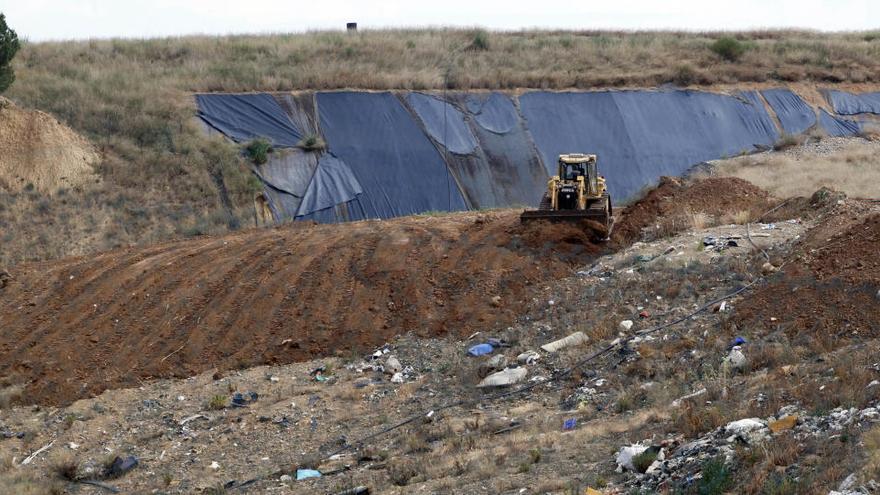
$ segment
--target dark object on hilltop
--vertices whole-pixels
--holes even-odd
[[[350,22],[346,23],[346,30],[350,32],[357,31],[357,22]]]
[[[2,93],[11,86],[15,79],[13,68],[11,66],[11,62],[20,47],[20,43],[16,32],[8,27],[6,23],[5,15],[0,12],[0,93]]]
[[[123,458],[117,456],[107,468],[105,476],[110,479],[117,478],[127,473],[139,465],[139,461],[135,456],[130,456]]]

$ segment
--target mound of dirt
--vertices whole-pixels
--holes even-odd
[[[658,186],[650,191],[641,199],[627,207],[623,219],[614,226],[613,240],[620,245],[635,241],[642,237],[643,230],[649,227],[658,227],[662,234],[667,234],[688,229],[692,226],[692,220],[687,216],[701,213],[718,219],[747,210],[753,218],[768,210],[772,200],[764,190],[742,179],[728,177],[687,180],[670,177],[662,177]]]
[[[25,397],[32,402],[64,403],[118,386],[134,386],[148,377],[188,376],[213,368],[225,369],[269,363],[287,363],[330,354],[345,355],[369,349],[407,332],[426,337],[448,334],[466,335],[512,322],[530,300],[530,285],[572,273],[574,267],[587,263],[598,250],[576,226],[521,226],[517,210],[489,214],[467,213],[332,225],[293,224],[284,227],[109,252],[98,256],[19,266],[0,298],[0,372],[27,382]]]
[[[837,339],[853,337],[862,338],[880,336],[880,261],[877,257],[877,247],[880,243],[880,214],[874,213],[853,217],[853,211],[845,209],[826,219],[809,233],[780,273],[771,277],[770,282],[745,299],[736,312],[735,318],[743,328],[763,328],[767,331],[782,329],[791,339]]]
[[[92,167],[99,162],[99,155],[88,141],[49,115],[39,111],[21,109],[5,98],[0,97],[0,189],[19,192],[30,184],[40,192],[51,193],[62,187],[74,187],[96,179]]]

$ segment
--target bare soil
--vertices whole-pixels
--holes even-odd
[[[19,265],[0,297],[0,374],[25,384],[25,402],[63,404],[99,393],[108,388],[136,386],[148,378],[191,376],[213,368],[226,369],[295,362],[328,355],[349,356],[408,332],[423,338],[449,334],[462,336],[511,324],[533,298],[535,285],[569,276],[602,253],[638,239],[640,224],[658,218],[666,206],[652,195],[629,209],[639,214],[622,216],[614,243],[594,244],[589,229],[577,224],[520,223],[518,210],[416,217],[335,225],[300,224],[108,252],[97,256]],[[660,188],[682,198],[678,206],[735,205],[744,208],[765,203],[767,197],[738,179],[708,179],[689,185],[665,182]]]
[[[99,162],[99,156],[93,146],[86,140],[48,114],[39,111],[21,109],[5,98],[0,97],[0,190],[17,191],[30,187],[42,192],[51,193],[62,187],[74,187],[97,179],[92,167]]]

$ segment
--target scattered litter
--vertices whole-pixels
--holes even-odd
[[[310,478],[317,478],[322,476],[321,472],[311,469],[297,469],[296,474],[296,479],[297,481]]]
[[[632,461],[634,457],[641,454],[646,451],[649,447],[645,445],[633,444],[634,445],[621,447],[621,448],[616,457],[616,462],[618,466],[617,472],[622,472],[626,470],[636,471],[636,468]]]
[[[385,373],[391,374],[395,374],[401,371],[403,367],[399,360],[395,356],[390,356],[386,361],[384,371],[385,369]]]
[[[737,336],[728,347],[730,350],[734,347],[741,346],[745,344],[747,342],[746,339],[740,336]]]
[[[501,370],[505,368],[507,363],[506,357],[502,354],[498,354],[489,359],[486,365],[486,369],[491,370]]]
[[[338,493],[337,495],[369,495],[370,491],[369,487],[361,486],[357,486],[359,487],[352,488]]]
[[[210,419],[206,416],[202,414],[197,414],[193,415],[183,419],[183,420],[179,421],[179,425],[183,426],[192,421],[199,419],[203,419],[207,420]]]
[[[218,462],[214,461],[213,460],[209,467],[210,469],[215,470],[219,470],[220,468],[220,466]]]
[[[788,415],[777,420],[768,422],[768,427],[772,433],[777,433],[781,431],[792,429],[797,424],[798,416],[796,415]]]
[[[581,331],[573,333],[568,336],[541,346],[541,349],[546,352],[552,353],[567,347],[581,344],[587,341],[588,337]]]
[[[639,317],[645,319],[650,317],[650,313],[646,310],[644,310],[639,313]]]
[[[390,381],[393,383],[398,383],[396,384],[404,383],[405,379],[403,373],[399,372],[397,372],[391,377]]]
[[[284,483],[288,483],[292,481],[293,481],[293,479],[290,475],[286,474],[283,474],[279,479],[280,482]]]
[[[747,365],[747,360],[744,354],[743,354],[739,345],[732,348],[727,356],[723,359],[723,364],[734,369],[742,369]]]
[[[522,353],[517,356],[518,363],[523,364],[531,365],[536,363],[540,358],[540,354],[535,351],[530,350]]]
[[[492,374],[483,379],[477,386],[479,388],[505,386],[511,385],[523,380],[527,375],[527,370],[523,367],[517,367],[513,368],[509,368]]]
[[[78,449],[80,445],[73,442],[69,442],[68,445],[68,447],[72,450],[76,450]]]
[[[768,224],[759,224],[761,230],[772,230],[777,228],[776,224],[774,223],[770,223]]]
[[[493,352],[494,348],[491,344],[487,343],[478,344],[473,346],[468,350],[468,354],[472,356],[479,356],[489,354]]]
[[[233,396],[231,403],[232,407],[246,407],[250,404],[258,400],[258,394],[252,391],[250,391],[245,394],[240,393],[236,392]]]
[[[622,320],[619,325],[622,331],[628,331],[632,328],[634,324],[632,320]]]
[[[106,476],[112,478],[120,477],[133,469],[139,465],[139,460],[134,456],[130,456],[123,458],[116,456],[107,470]]]
[[[24,459],[21,463],[21,465],[26,465],[31,463],[38,455],[52,447],[54,440],[53,441],[37,450]]]
[[[576,428],[577,422],[576,418],[569,418],[571,419],[566,419],[563,424],[563,429],[564,431],[568,431],[572,430]]]

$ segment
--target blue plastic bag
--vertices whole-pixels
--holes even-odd
[[[311,478],[316,478],[322,476],[320,472],[316,470],[310,469],[298,469],[296,472],[296,480],[301,480]]]
[[[468,354],[472,356],[479,356],[491,353],[494,349],[493,345],[486,343],[478,344],[472,347],[468,350]]]

